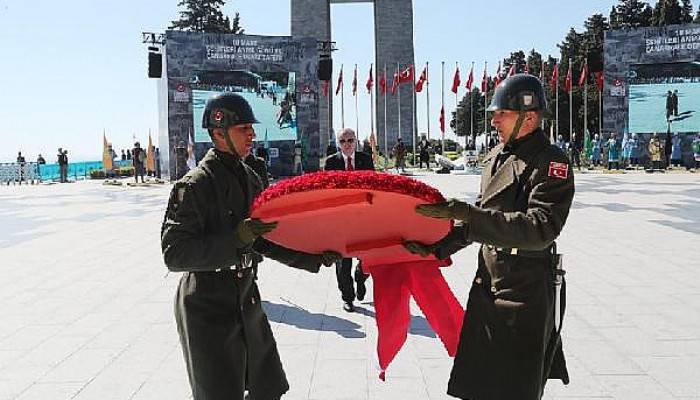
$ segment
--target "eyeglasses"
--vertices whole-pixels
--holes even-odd
[[[340,138],[339,143],[343,144],[346,143],[352,143],[356,140],[352,138],[348,139],[341,139]]]

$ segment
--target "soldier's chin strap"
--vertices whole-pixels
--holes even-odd
[[[242,158],[237,152],[234,145],[233,144],[228,133],[228,127],[226,128],[222,128],[223,135],[225,139],[225,141],[230,152],[233,156],[237,158],[242,159]]]
[[[525,119],[525,111],[520,110],[519,112],[518,110],[518,118],[508,139],[504,145],[508,145],[513,142],[516,138],[520,130]]]

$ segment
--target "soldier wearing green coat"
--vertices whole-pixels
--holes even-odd
[[[203,127],[208,129],[214,145],[198,165],[175,184],[170,197],[161,232],[162,253],[168,270],[183,272],[175,299],[175,315],[194,400],[243,400],[245,387],[249,392],[248,399],[263,400],[279,399],[289,388],[267,318],[261,306],[261,297],[253,275],[258,253],[296,268],[318,273],[321,264],[332,265],[340,255],[329,252],[318,255],[301,253],[273,244],[260,236],[276,228],[276,222],[265,223],[249,217],[252,201],[263,189],[258,175],[240,159],[248,154],[255,136],[252,124],[257,122],[249,105],[243,97],[232,93],[226,93],[210,99],[203,114]]]
[[[518,74],[504,80],[496,90],[489,111],[494,112],[492,124],[498,131],[500,143],[486,156],[478,201],[472,205],[455,200],[417,207],[417,212],[430,217],[456,220],[457,224],[446,237],[434,244],[411,242],[405,244],[408,250],[423,255],[432,253],[442,259],[473,242],[481,243],[477,270],[470,291],[459,345],[448,385],[448,394],[457,398],[473,400],[533,400],[541,398],[547,379],[557,378],[568,384],[568,375],[561,346],[560,331],[564,295],[555,282],[563,283],[555,266],[554,243],[566,221],[574,194],[574,180],[568,158],[558,147],[549,144],[545,133],[539,128],[543,112],[546,108],[544,91],[539,80],[532,75]]]

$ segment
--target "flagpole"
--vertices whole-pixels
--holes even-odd
[[[456,89],[457,89],[455,93],[455,124],[454,133],[456,137],[456,142],[459,143],[458,134],[457,135],[458,127],[458,111],[459,111],[458,107],[459,99],[458,100],[459,84]],[[458,62],[455,63],[457,72],[459,69]],[[465,138],[465,149],[466,147],[466,136]]]
[[[544,59],[541,59],[541,66],[540,75],[542,82],[543,87],[545,84],[545,75],[544,68],[545,64]],[[541,128],[544,132],[545,128],[545,118],[542,118],[541,124]],[[551,86],[550,89],[551,91]]]
[[[416,99],[415,84],[414,78],[411,78],[411,82],[412,104],[413,128],[412,132],[413,148],[413,162],[415,167],[416,159],[416,141],[418,132],[417,127]],[[414,74],[415,76],[415,71]]]
[[[370,117],[371,121],[370,126],[370,140],[371,142],[371,137],[374,136],[375,129],[374,122],[375,124],[374,113],[374,94],[372,90],[370,88],[369,93],[370,91]],[[372,76],[373,72],[373,63],[371,63],[370,68],[370,77],[372,77],[372,81],[374,84],[374,80]],[[375,150],[376,148],[376,141],[375,143]]]
[[[603,109],[602,98],[602,90],[601,85],[597,82],[599,106],[599,132],[597,133],[601,134],[602,132],[602,113]]]
[[[387,123],[387,98],[386,87],[387,81],[386,83],[387,71],[386,64],[385,62],[383,71],[384,87],[384,116],[383,114],[384,120],[384,141],[385,153],[384,151],[385,159],[384,157],[385,163],[385,170],[389,169],[388,168],[389,155],[388,150],[388,146]]]
[[[469,88],[470,110],[470,136],[472,140],[472,142],[475,146],[476,141],[474,136],[473,111],[473,97],[472,93],[473,91],[471,87]],[[471,70],[470,71],[470,75],[473,79],[474,64],[476,63],[472,62]]]
[[[426,87],[426,113],[427,133],[427,137],[428,143],[430,140],[430,103],[429,98],[430,100],[429,91],[429,83],[428,62],[426,62],[425,70],[426,72],[426,83],[425,81]]]
[[[557,69],[555,85],[555,133],[557,138],[558,138],[559,132],[559,89],[558,91],[559,83],[558,62],[555,62],[555,68]]]
[[[353,76],[354,91],[355,105],[356,127],[356,135],[359,139],[359,111],[358,106],[357,85],[357,64],[355,64],[354,77]],[[359,141],[358,141],[357,145],[359,146]]]
[[[341,129],[345,128],[344,107],[344,78],[341,82],[340,88],[339,88],[341,92]],[[341,63],[341,75],[342,77],[343,66]]]
[[[484,144],[488,150],[488,120],[487,116],[488,100],[488,80],[487,78],[484,87],[485,88],[484,95],[484,138],[485,142]],[[485,62],[484,72],[484,76],[482,79],[486,78],[487,74],[486,75],[487,67],[487,62]]]
[[[441,109],[444,114],[444,62],[444,60],[441,64]],[[444,153],[444,130],[441,129],[441,149],[443,155]],[[444,115],[443,116],[443,127],[444,125]]]
[[[400,102],[400,80],[399,82],[400,74],[400,67],[398,61],[397,64],[396,73],[393,78],[397,80],[396,84],[397,96],[397,106],[398,128],[398,138],[402,138],[401,131],[401,118],[400,113],[401,115]],[[392,82],[393,86],[394,82]]]
[[[570,130],[570,141],[574,141],[573,122],[573,106],[572,102],[573,98],[572,93],[573,95],[573,77],[571,73],[572,69],[572,57],[569,60],[569,70],[567,73],[567,79],[570,79],[569,88],[569,112],[570,112],[569,116],[570,122],[569,126]],[[557,138],[558,140],[558,135]]]
[[[586,66],[586,78],[584,84],[584,122],[583,135],[585,135],[587,131],[587,123],[588,125],[587,116],[587,88],[588,76],[587,78],[588,71]]]

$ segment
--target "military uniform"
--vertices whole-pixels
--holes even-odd
[[[469,208],[469,215],[464,224],[457,225],[438,245],[434,253],[442,259],[473,242],[482,243],[478,260],[478,269],[470,291],[459,345],[448,387],[448,394],[462,399],[479,400],[528,400],[541,398],[547,378],[558,378],[568,384],[568,377],[558,332],[554,329],[554,269],[552,265],[552,245],[564,226],[574,194],[574,180],[568,158],[559,148],[549,144],[543,130],[537,130],[507,145],[499,144],[486,157],[479,198],[476,205]]]
[[[237,224],[248,217],[252,200],[262,191],[262,184],[256,174],[237,157],[211,148],[199,165],[176,183],[172,191],[162,227],[162,249],[165,263],[171,271],[183,272],[175,299],[175,315],[193,394],[195,400],[206,399],[241,400],[245,386],[256,400],[278,399],[289,388],[267,318],[261,306],[260,292],[253,278],[253,252],[260,253],[294,267],[318,273],[320,265],[319,256],[292,251],[258,237],[253,246],[243,244],[233,232]]]

